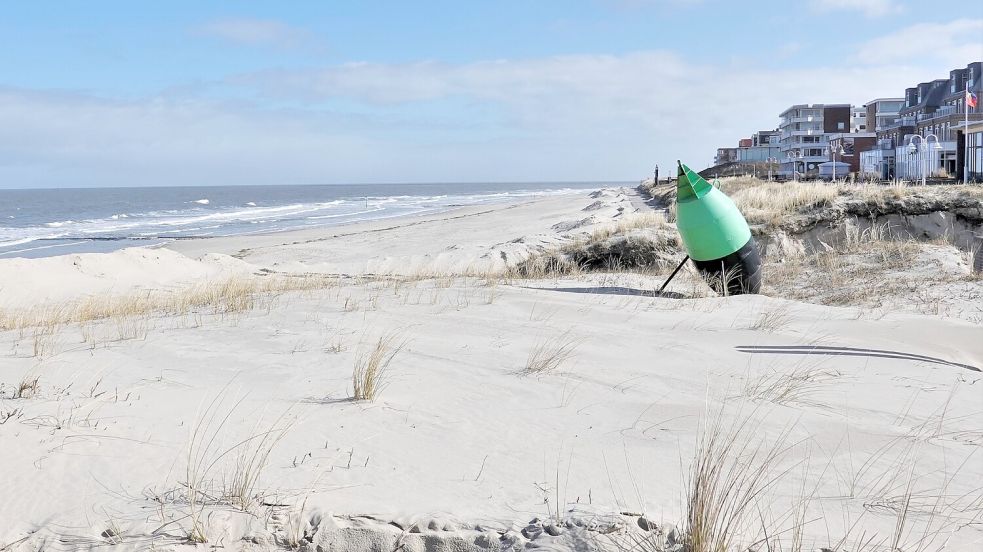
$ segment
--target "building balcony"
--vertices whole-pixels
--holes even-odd
[[[813,133],[815,134],[809,134],[791,137],[790,143],[794,144],[795,146],[810,147],[820,147],[819,144],[826,144],[828,141],[828,135],[820,133],[819,134]],[[805,138],[810,138],[815,140],[809,141],[805,140]]]
[[[806,130],[787,130],[782,132],[781,137],[783,139],[798,136],[814,136],[823,134],[823,129],[808,129]]]

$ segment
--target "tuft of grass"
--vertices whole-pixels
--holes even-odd
[[[16,399],[29,399],[37,396],[40,387],[39,383],[41,376],[35,373],[27,373],[22,378],[14,391],[13,398]]]
[[[360,350],[356,355],[352,377],[353,391],[352,399],[373,401],[386,385],[389,367],[394,358],[402,351],[406,344],[400,337],[398,333],[392,332],[379,338],[369,350]]]
[[[185,482],[187,511],[185,518],[189,520],[187,539],[193,543],[209,543],[209,537],[205,514],[205,507],[224,504],[246,511],[262,501],[262,496],[256,492],[258,482],[272,451],[293,424],[287,418],[288,411],[263,430],[259,421],[253,433],[228,445],[230,431],[228,424],[234,417],[244,398],[240,398],[227,407],[229,383],[214,396],[193,425],[186,453]],[[223,468],[221,488],[215,486],[216,470]],[[229,468],[227,458],[234,456],[235,462]]]
[[[773,372],[746,381],[743,391],[743,395],[750,400],[758,402],[769,402],[785,406],[795,405],[820,407],[825,406],[812,398],[814,394],[831,382],[841,377],[841,374],[835,371],[813,367],[800,367],[788,372]]]
[[[640,525],[642,533],[630,527],[610,540],[618,552],[692,552],[789,551],[824,550],[832,552],[932,552],[946,550],[954,533],[983,521],[983,499],[979,488],[956,490],[955,476],[976,459],[972,451],[954,464],[944,461],[941,472],[918,464],[917,445],[898,438],[876,451],[855,473],[851,458],[848,472],[871,481],[860,486],[858,494],[826,496],[819,490],[831,476],[828,463],[817,473],[809,467],[813,460],[811,445],[801,454],[790,454],[799,444],[790,441],[791,425],[772,438],[762,437],[759,417],[721,410],[705,416],[700,425],[692,461],[684,477],[684,525],[680,534]],[[855,519],[850,505],[843,505],[841,526],[831,532],[829,520],[836,517],[823,502],[853,501],[864,508]],[[879,530],[872,529],[865,519],[886,514],[890,527],[878,523]],[[809,524],[826,521],[825,537],[819,531],[805,532]],[[786,488],[797,487],[797,491],[786,496]],[[901,455],[894,454],[897,445],[902,445]],[[775,506],[788,503],[787,511]]]
[[[523,375],[541,375],[551,373],[571,359],[579,345],[579,341],[570,335],[569,330],[560,335],[543,339],[530,351],[525,366],[518,372]]]
[[[789,449],[788,442],[789,431],[785,430],[770,444],[757,436],[758,428],[753,426],[750,417],[735,416],[730,423],[726,423],[722,408],[713,418],[704,421],[699,430],[694,456],[685,483],[685,526],[686,550],[693,552],[727,552],[738,549],[738,543],[750,536],[759,536],[763,529],[758,526],[759,505],[764,493],[784,475],[777,467]]]
[[[288,409],[266,429],[262,428],[262,420],[258,421],[251,436],[233,447],[236,451],[236,459],[230,474],[223,484],[223,497],[234,507],[244,511],[249,511],[262,501],[262,496],[257,491],[258,482],[273,450],[284,437],[292,425],[292,420],[287,420]]]
[[[772,333],[777,331],[786,326],[791,318],[790,313],[790,307],[787,302],[781,305],[761,312],[757,320],[750,325],[748,329],[768,333]]]
[[[581,271],[581,267],[568,258],[566,254],[559,250],[551,250],[530,257],[518,264],[507,268],[504,275],[505,280],[520,279],[557,279],[563,277],[578,275]]]
[[[55,337],[60,326],[57,322],[46,321],[34,328],[32,344],[32,353],[34,357],[41,359],[49,356],[53,353]]]

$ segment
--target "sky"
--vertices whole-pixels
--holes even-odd
[[[873,98],[901,96],[907,86],[948,76],[949,70],[983,59],[983,2],[864,0],[594,0],[211,2],[172,0],[168,2],[67,1],[7,2],[0,18],[0,188],[201,185],[310,184],[396,182],[627,181],[648,177],[657,163],[666,171],[678,159],[698,169],[709,165],[717,147],[731,146],[756,131],[776,128],[780,111],[797,103],[862,103]]]

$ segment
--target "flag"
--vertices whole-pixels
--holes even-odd
[[[976,108],[978,104],[978,100],[977,96],[973,93],[967,90],[966,93],[966,98],[965,100],[968,107]]]

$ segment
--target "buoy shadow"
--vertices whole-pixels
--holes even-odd
[[[551,288],[546,288],[523,286],[527,289],[531,289],[571,293],[587,294],[608,295],[637,296],[666,298],[673,299],[688,299],[693,298],[680,293],[667,291],[659,293],[653,290],[647,290],[627,287],[615,286],[579,287]]]
[[[965,364],[957,363],[934,357],[924,355],[888,350],[846,347],[806,345],[798,346],[773,346],[739,345],[734,348],[743,353],[775,354],[812,355],[839,356],[857,356],[877,358],[886,358],[945,365],[980,372],[980,368]]]

